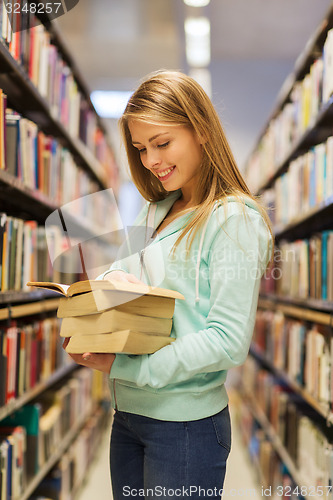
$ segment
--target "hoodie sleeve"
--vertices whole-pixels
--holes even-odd
[[[103,280],[106,274],[116,270],[121,271],[128,273],[129,272],[126,260],[126,255],[130,254],[132,250],[131,249],[130,241],[135,240],[134,231],[140,231],[139,239],[142,239],[142,232],[141,228],[146,225],[145,224],[149,206],[149,204],[147,201],[139,213],[129,231],[130,234],[126,237],[124,241],[120,246],[117,255],[117,260],[103,273],[98,276],[95,280]]]
[[[187,334],[169,345],[150,355],[134,356],[117,354],[110,373],[110,377],[134,383],[139,386],[149,386],[156,389],[187,380],[198,374],[226,370],[243,363],[248,353],[254,326],[261,277],[265,271],[272,249],[272,241],[266,225],[261,215],[256,212],[247,217],[242,214],[231,215],[220,229],[216,232],[209,249],[208,261],[209,265],[209,277],[211,293],[210,300],[210,311],[207,318],[205,329]]]

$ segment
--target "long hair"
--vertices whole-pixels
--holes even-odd
[[[145,199],[151,202],[159,201],[166,198],[170,192],[165,190],[162,184],[152,172],[143,166],[138,149],[133,146],[128,124],[133,119],[156,124],[164,123],[189,127],[201,138],[205,138],[202,145],[202,161],[194,194],[195,208],[187,226],[183,229],[174,246],[175,249],[187,233],[190,248],[198,228],[203,224],[213,208],[214,204],[217,200],[227,206],[227,196],[234,196],[244,205],[245,198],[252,199],[265,221],[274,241],[270,221],[265,209],[260,203],[259,199],[251,194],[238,168],[228,143],[220,121],[211,101],[200,85],[192,78],[182,73],[173,71],[159,71],[148,76],[141,84],[131,97],[119,122],[126,149],[132,179],[138,190]]]

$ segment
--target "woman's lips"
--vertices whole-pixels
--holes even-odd
[[[161,172],[157,174],[157,176],[160,181],[164,181],[168,179],[172,174],[175,168],[175,166],[172,167]]]

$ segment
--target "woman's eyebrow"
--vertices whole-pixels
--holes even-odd
[[[158,137],[162,135],[165,135],[169,133],[170,132],[163,132],[165,133],[160,133],[153,136],[147,141],[150,142],[151,142]],[[135,144],[141,144],[140,142],[132,141],[133,146]]]

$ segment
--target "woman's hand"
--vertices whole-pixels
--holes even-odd
[[[113,363],[115,359],[115,354],[111,353],[92,353],[88,352],[83,354],[72,354],[68,353],[71,358],[78,364],[83,366],[101,371],[105,373],[109,374]],[[109,280],[122,281],[139,284],[145,284],[138,279],[135,275],[118,270],[109,272],[105,275],[104,279]],[[69,338],[65,338],[64,342],[62,347],[65,349],[69,342]]]
[[[115,359],[115,354],[111,353],[92,353],[76,354],[72,354],[68,353],[71,358],[78,364],[86,367],[101,371],[105,373],[109,374],[113,363]],[[65,349],[69,342],[69,338],[65,338],[64,342],[62,347]]]
[[[140,284],[144,284],[143,282],[138,279],[135,275],[118,270],[117,270],[107,273],[104,277],[105,280],[114,281],[112,280],[119,281],[124,281],[132,283]]]

